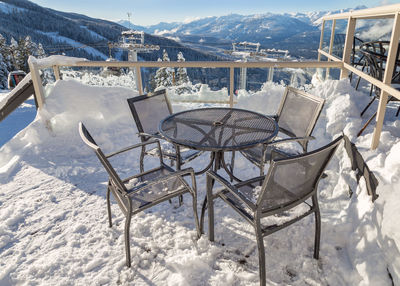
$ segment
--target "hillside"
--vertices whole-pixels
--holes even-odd
[[[94,60],[105,60],[109,56],[108,42],[116,42],[120,36],[121,31],[128,29],[114,22],[91,18],[81,14],[60,12],[52,9],[42,7],[26,0],[0,0],[0,32],[9,43],[12,37],[16,39],[30,35],[33,41],[42,44],[47,54],[63,54],[76,57],[82,57]],[[172,40],[157,36],[145,35],[145,36],[146,44],[157,44],[161,46],[160,52],[146,55],[139,55],[146,60],[157,60],[161,55],[162,49],[166,49],[172,58],[176,57],[176,50],[182,50],[188,60],[216,60],[215,57],[184,47],[180,44]],[[122,55],[121,59],[125,59],[127,55]],[[114,56],[116,51],[112,51]]]

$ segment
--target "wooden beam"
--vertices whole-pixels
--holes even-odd
[[[398,12],[394,19],[393,27],[391,36],[389,49],[387,59],[383,81],[384,84],[390,85],[395,65],[400,36],[400,18]],[[381,92],[377,114],[376,124],[371,145],[371,149],[375,149],[378,147],[384,119],[388,97],[388,93],[382,89]]]
[[[53,65],[53,70],[55,77],[56,81],[59,80],[61,80],[59,68],[59,66],[55,65]]]
[[[321,32],[319,47],[319,50],[322,50],[323,48],[323,40],[324,34],[325,24],[325,20],[322,21]],[[321,56],[319,52],[318,54],[318,61],[322,60],[321,59]]]
[[[356,19],[351,17],[349,17],[347,26],[346,37],[344,46],[342,62],[349,64],[350,64],[350,62],[354,37],[356,23]],[[341,79],[349,77],[348,76],[348,70],[344,68],[342,68],[340,76]]]
[[[231,108],[233,107],[233,103],[234,89],[234,69],[232,66],[230,69],[230,88],[229,92],[230,94],[230,98],[229,103]]]
[[[30,70],[32,80],[35,92],[35,96],[38,106],[39,111],[43,107],[45,100],[45,95],[41,80],[39,73],[38,64],[37,66],[36,58],[32,57],[29,57],[28,62],[28,63]]]
[[[143,89],[142,84],[141,71],[140,66],[136,66],[136,79],[137,89],[139,93],[139,95],[143,95]]]
[[[329,54],[332,55],[333,46],[335,34],[336,20],[335,18],[332,23],[331,33],[329,49]],[[328,67],[326,70],[326,78],[330,77],[329,76],[330,70]],[[328,61],[330,61],[330,58],[328,58]]]
[[[326,16],[323,17],[323,20],[344,19],[346,19],[350,17],[360,19],[365,19],[388,18],[393,18],[399,11],[400,13],[400,4],[395,4],[393,5],[389,5],[378,7],[366,9],[359,10],[343,13],[334,14]]]

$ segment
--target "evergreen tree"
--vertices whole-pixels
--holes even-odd
[[[24,63],[25,55],[24,49],[25,43],[24,39],[20,38],[18,41],[18,42],[13,38],[12,37],[10,48],[13,59],[13,63],[14,69],[19,70],[24,70],[24,68],[25,64]]]
[[[6,63],[5,62],[2,54],[0,52],[0,89],[6,89],[7,87],[8,72]]]
[[[179,67],[178,69],[177,67],[176,78],[176,85],[181,85],[189,82],[189,78],[188,77],[186,68]],[[177,55],[177,61],[180,62],[185,62],[185,59],[181,51]]]
[[[37,47],[37,49],[34,55],[35,57],[39,59],[42,58],[46,57],[46,54],[41,43],[39,43]]]
[[[168,87],[173,85],[173,77],[174,69],[172,68],[166,67],[162,67],[158,69],[154,78],[156,85],[157,88],[162,86],[164,87]],[[161,60],[159,57],[158,61],[166,61],[170,61],[168,54],[164,48],[163,53],[163,59]]]
[[[0,54],[2,57],[8,71],[14,70],[13,69],[13,59],[10,48],[6,43],[6,41],[4,37],[0,34]]]

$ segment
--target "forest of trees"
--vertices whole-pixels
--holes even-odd
[[[46,56],[45,52],[41,44],[37,44],[31,40],[30,36],[26,36],[25,38],[19,38],[17,42],[13,37],[8,45],[4,37],[0,33],[0,89],[4,89],[7,88],[7,81],[8,73],[12,71],[19,70],[25,71],[27,73],[29,72],[28,59],[30,55],[34,56],[37,58],[42,58]]]

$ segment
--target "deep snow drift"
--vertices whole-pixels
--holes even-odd
[[[134,122],[125,99],[138,93],[123,87],[99,87],[87,85],[73,80],[63,80],[56,83],[46,101],[46,105],[33,122],[0,149],[0,285],[105,285],[258,285],[258,261],[256,241],[251,226],[220,201],[216,201],[216,243],[209,242],[206,234],[197,241],[190,198],[186,196],[182,207],[167,202],[133,217],[131,228],[132,269],[125,268],[123,233],[124,217],[114,201],[112,206],[114,227],[108,229],[105,197],[107,175],[92,151],[84,145],[78,134],[78,122],[83,121],[99,145],[107,153],[138,142]],[[374,204],[367,194],[363,179],[357,184],[344,148],[340,146],[327,171],[328,177],[319,183],[322,230],[320,261],[313,260],[314,220],[312,216],[265,238],[267,278],[268,285],[392,285],[391,275],[395,284],[400,283],[400,213],[398,209],[400,202],[400,123],[394,116],[395,108],[388,109],[381,141],[378,150],[369,150],[373,126],[368,127],[363,137],[354,137],[374,108],[362,120],[358,114],[369,100],[368,96],[353,89],[347,80],[318,83],[308,91],[327,100],[313,134],[318,138],[309,145],[311,150],[327,143],[344,131],[360,149],[370,168],[381,182],[377,191],[380,196]],[[277,109],[284,87],[269,82],[258,93],[239,92],[237,106],[272,115]],[[122,174],[138,170],[138,152],[112,162]],[[235,171],[244,178],[257,175],[259,170],[239,156]],[[198,176],[199,209],[205,194],[205,176]],[[198,169],[208,164],[208,156],[204,155],[188,164]],[[201,106],[192,104],[174,104],[174,111]],[[349,185],[355,193],[350,198]],[[149,159],[149,166],[157,161]]]

